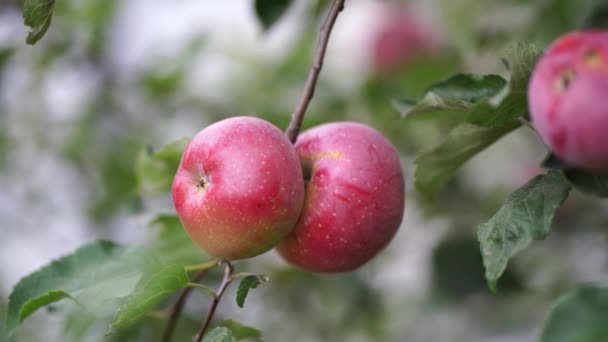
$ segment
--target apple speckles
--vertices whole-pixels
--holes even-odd
[[[300,135],[296,147],[300,157],[311,161],[313,173],[307,188],[307,204],[297,226],[277,247],[278,253],[289,262],[306,270],[320,272],[346,272],[361,266],[368,261],[387,245],[399,227],[403,215],[404,183],[399,157],[393,146],[376,131],[364,125],[352,123],[333,123],[316,127]],[[340,156],[328,153],[328,151],[340,151]],[[304,248],[311,252],[305,256],[301,252]],[[370,150],[373,154],[373,162],[370,161]]]
[[[174,205],[187,231],[200,246],[211,255],[232,259],[240,259],[254,256],[270,249],[293,228],[300,214],[304,199],[304,186],[298,157],[293,146],[281,130],[260,119],[248,117],[237,117],[218,122],[202,130],[189,144],[185,151],[172,187]],[[194,196],[198,191],[192,184],[192,180],[183,181],[198,173],[197,165],[204,165],[208,176],[213,177],[209,187],[198,196]],[[181,189],[186,186],[193,190]]]

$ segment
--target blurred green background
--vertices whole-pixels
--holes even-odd
[[[500,59],[507,45],[515,41],[532,42],[543,48],[562,33],[582,27],[599,0],[452,0],[397,1],[347,0],[332,37],[316,94],[303,124],[306,128],[326,121],[349,120],[366,123],[382,131],[400,151],[407,176],[406,216],[398,235],[386,250],[359,271],[342,275],[312,275],[287,266],[273,252],[236,265],[240,269],[267,274],[272,282],[252,292],[245,309],[239,309],[231,299],[222,302],[217,319],[233,318],[261,329],[267,341],[474,341],[503,342],[536,341],[552,301],[577,283],[608,280],[608,212],[606,204],[574,192],[558,214],[551,237],[516,256],[500,283],[497,296],[487,291],[475,228],[495,212],[507,195],[539,172],[546,149],[530,129],[520,128],[466,164],[442,194],[431,200],[419,199],[413,187],[413,158],[439,141],[446,133],[451,121],[433,115],[404,120],[391,104],[393,98],[417,99],[428,85],[459,72],[506,74]],[[36,46],[25,46],[26,27],[22,25],[20,1],[4,1],[0,7],[0,314],[13,285],[24,275],[98,237],[127,243],[143,241],[152,233],[146,223],[156,214],[174,212],[169,194],[149,194],[138,181],[137,160],[147,152],[183,137],[190,137],[212,122],[234,115],[259,116],[285,129],[310,68],[315,41],[327,1],[296,1],[270,29],[264,29],[254,11],[252,1],[59,0],[50,30]],[[16,341],[99,341],[105,331],[63,302],[33,315],[18,332]],[[195,294],[178,331],[183,341],[194,333],[210,302],[203,294]],[[158,334],[161,318],[150,316],[132,329],[106,338],[115,341],[151,341]],[[207,281],[219,280],[219,273]]]

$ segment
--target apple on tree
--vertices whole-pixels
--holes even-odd
[[[304,200],[304,184],[300,162],[294,147],[280,129],[263,120],[252,117],[234,117],[213,124],[200,131],[187,146],[172,185],[172,197],[177,212],[187,232],[198,245],[209,254],[226,259],[238,259],[252,257],[270,250],[293,229],[300,214]]]
[[[533,125],[543,140],[556,155],[571,165],[586,169],[598,171],[608,171],[608,100],[608,31],[582,31],[566,34],[555,41],[539,60],[532,75],[528,91],[530,113]]]
[[[440,38],[425,21],[421,20],[414,9],[407,8],[407,7],[390,5],[382,12],[382,21],[378,28],[374,33],[372,39],[372,45],[370,48],[372,65],[376,71],[387,74],[395,71],[411,62],[417,57],[431,55],[437,51],[441,44]]]
[[[303,211],[296,227],[277,247],[277,251],[286,261],[303,269],[315,272],[344,272],[351,271],[365,264],[388,244],[400,226],[404,211],[404,179],[398,153],[386,138],[370,127],[358,123],[341,122],[321,125],[304,132],[297,140],[296,149],[303,163],[307,180],[306,197]]]

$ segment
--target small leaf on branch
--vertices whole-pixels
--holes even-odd
[[[142,280],[131,294],[114,319],[111,326],[109,333],[115,330],[127,327],[134,323],[144,315],[153,309],[163,300],[178,290],[183,288],[189,283],[189,278],[183,266],[179,265],[170,265],[164,267],[157,272]]]
[[[217,327],[206,333],[202,341],[205,342],[237,342],[236,338],[234,337],[229,329],[225,327]]]
[[[479,152],[491,145],[503,136],[521,125],[517,122],[513,122],[509,125],[500,127],[481,127],[465,123],[459,125],[451,131],[443,142],[430,151],[421,155],[415,160],[416,166],[415,177],[416,187],[424,196],[431,197],[440,191],[449,181],[460,167],[467,161]]]
[[[262,338],[262,332],[259,330],[253,327],[245,325],[237,321],[233,320],[224,320],[218,325],[228,328],[232,333],[234,337],[237,341],[248,339],[259,340]]]
[[[604,341],[608,335],[608,288],[590,285],[586,285],[573,290],[561,297],[551,311],[543,329],[540,342],[573,342]]]
[[[279,20],[289,7],[292,1],[293,0],[255,0],[254,3],[255,8],[255,12],[261,23],[264,29],[267,30]]]
[[[237,290],[236,301],[239,307],[243,308],[246,299],[250,290],[256,288],[263,282],[267,281],[264,276],[256,275],[249,275],[242,279]]]
[[[153,194],[168,193],[171,189],[172,182],[180,162],[182,154],[190,139],[188,138],[183,138],[166,145],[157,151],[153,151],[149,150],[140,152],[136,162],[136,174],[139,192],[143,194]]]
[[[55,5],[55,0],[24,0],[23,13],[24,24],[30,27],[31,29],[26,39],[26,43],[32,45],[39,41],[47,31],[50,25]]]
[[[478,235],[485,271],[485,276],[490,289],[495,293],[497,280],[505,270],[509,259],[530,245],[532,241],[545,238],[549,233],[555,212],[566,199],[570,191],[571,187],[560,171],[550,170],[548,173],[534,177],[528,183],[511,194],[503,205],[489,221],[478,226]]]

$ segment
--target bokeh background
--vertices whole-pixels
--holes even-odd
[[[272,252],[236,265],[240,269],[268,274],[270,283],[251,292],[246,309],[239,309],[230,298],[221,302],[218,319],[233,318],[261,329],[267,341],[461,341],[514,342],[535,341],[553,300],[578,283],[608,280],[608,212],[606,204],[574,191],[558,214],[551,237],[516,256],[493,296],[486,288],[475,227],[489,218],[511,192],[542,170],[538,166],[547,151],[530,128],[520,128],[466,164],[445,191],[431,201],[419,198],[413,186],[413,158],[439,141],[446,131],[427,116],[418,120],[403,120],[390,103],[395,98],[415,99],[429,85],[458,72],[506,74],[500,58],[508,44],[519,40],[537,43],[542,48],[561,34],[579,27],[596,0],[446,0],[404,1],[349,0],[335,27],[315,97],[304,122],[307,128],[326,121],[351,120],[365,123],[383,132],[400,151],[407,176],[406,214],[401,229],[389,247],[358,272],[340,275],[314,275],[289,267]],[[305,83],[326,0],[296,1],[276,24],[266,31],[255,14],[252,1],[59,0],[49,33],[35,46],[24,45],[27,28],[22,24],[20,1],[2,0],[0,11],[0,313],[5,311],[8,294],[20,278],[87,242],[100,238],[136,244],[152,234],[147,223],[156,213],[173,213],[169,194],[148,196],[137,186],[136,159],[145,148],[158,148],[181,137],[190,137],[210,123],[234,115],[259,116],[284,129]],[[101,341],[104,330],[103,324],[73,333],[79,313],[63,302],[32,315],[18,332],[17,341]],[[194,295],[178,331],[185,340],[194,333],[210,303],[203,293]],[[118,341],[154,341],[163,317],[148,317],[132,329],[105,339]],[[218,279],[216,274],[207,280],[211,284]]]

